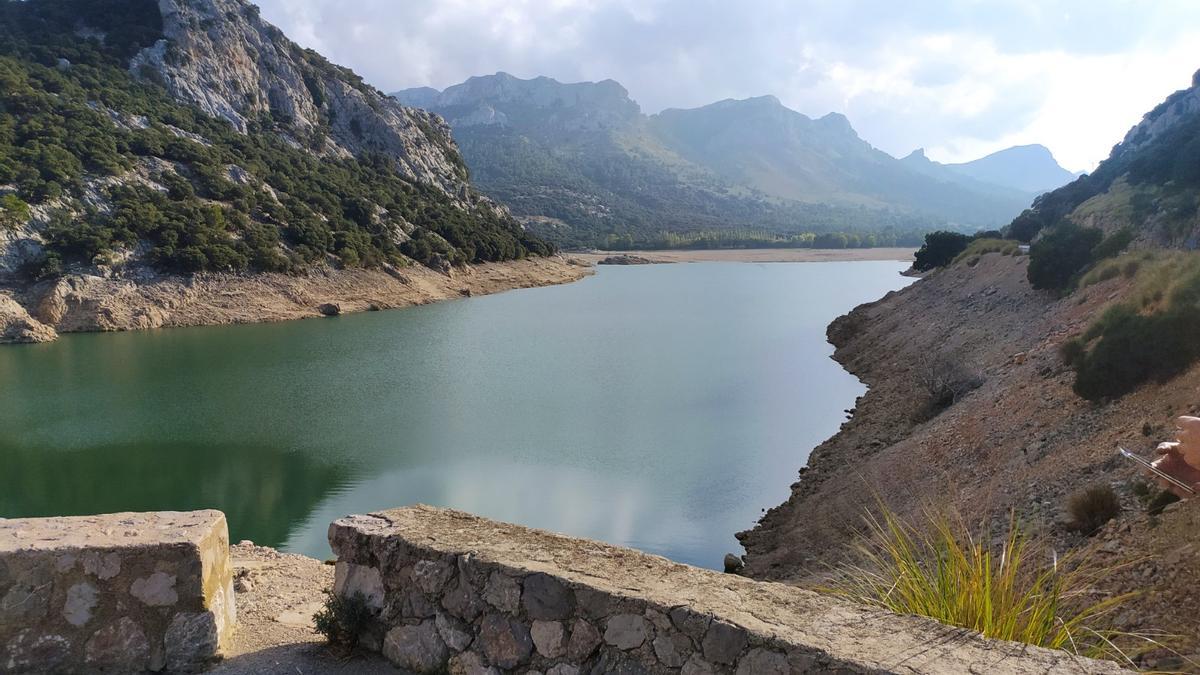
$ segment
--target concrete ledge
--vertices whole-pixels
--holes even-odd
[[[204,668],[228,644],[236,620],[225,516],[217,510],[183,513],[171,512],[32,519],[0,519],[0,672],[35,673],[190,671]]]
[[[1008,642],[993,641],[919,617],[892,615],[781,584],[759,582],[678,564],[640,552],[483,519],[460,512],[417,506],[339,519],[330,526],[329,539],[338,558],[335,591],[344,595],[362,593],[378,616],[362,640],[399,666],[418,672],[435,672],[448,666],[451,673],[489,674],[504,671],[569,675],[584,673],[656,673],[765,675],[816,672],[977,673],[1123,673],[1116,665]]]

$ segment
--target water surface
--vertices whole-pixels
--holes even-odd
[[[718,567],[724,552],[739,550],[732,533],[752,525],[762,509],[781,502],[812,447],[834,432],[863,386],[834,362],[823,332],[832,318],[906,284],[901,262],[834,262],[786,264],[713,263],[600,268],[596,276],[577,283],[393,311],[288,323],[66,336],[54,344],[0,348],[0,517],[41,516],[136,510],[219,508],[228,513],[232,537],[325,558],[327,524],[340,515],[422,502],[626,545],[694,564]]]

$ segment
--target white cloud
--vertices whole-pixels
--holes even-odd
[[[649,111],[771,93],[806,115],[845,112],[864,139],[897,156],[923,145],[934,158],[957,162],[1017,143],[1044,143],[1071,169],[1091,169],[1139,118],[1172,91],[1187,85],[1200,57],[1200,4],[1189,0],[1159,0],[1153,3],[1099,0],[1085,4],[1068,0],[916,0],[900,3],[881,0],[844,0],[838,4],[808,0],[748,0],[738,3],[706,0],[364,0],[351,4],[330,0],[261,0],[264,15],[297,40],[356,70],[385,91],[423,85],[441,88],[473,76],[502,70],[524,77],[547,75],[565,81],[616,79]]]

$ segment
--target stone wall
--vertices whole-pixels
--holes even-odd
[[[227,526],[224,515],[216,510],[34,519],[0,519],[0,673],[74,673],[163,671],[184,672],[202,669],[227,645],[236,622]]]
[[[489,675],[507,672],[565,675],[620,673],[656,673],[764,675],[816,672],[986,673],[1122,673],[1114,664],[1072,657],[1065,653],[990,640],[922,618],[889,614],[781,584],[759,582],[682,565],[636,551],[485,520],[463,513],[420,506],[340,519],[330,526],[329,538],[337,557],[335,591],[345,596],[361,593],[377,617],[362,637],[363,645],[381,652],[396,665],[416,672]]]

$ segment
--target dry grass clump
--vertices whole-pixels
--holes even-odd
[[[990,238],[972,240],[967,248],[955,257],[954,264],[989,253],[998,253],[1009,256],[1020,255],[1019,241]]]
[[[1070,525],[1072,529],[1087,536],[1093,535],[1108,522],[1117,516],[1121,510],[1119,499],[1113,488],[1107,485],[1095,485],[1075,493],[1068,500],[1067,509],[1071,518]]]
[[[923,615],[951,625],[977,631],[990,638],[1012,640],[1098,658],[1115,658],[1130,663],[1127,654],[1114,643],[1120,639],[1156,644],[1148,638],[1112,630],[1111,614],[1134,594],[1104,598],[1096,593],[1097,583],[1116,568],[1099,564],[1084,552],[1060,558],[1032,541],[1013,518],[1002,542],[994,545],[989,537],[978,538],[957,519],[927,509],[918,528],[904,523],[892,512],[884,507],[880,516],[868,515],[868,535],[859,546],[862,563],[836,569],[834,582],[828,590],[852,600],[899,613]]]

